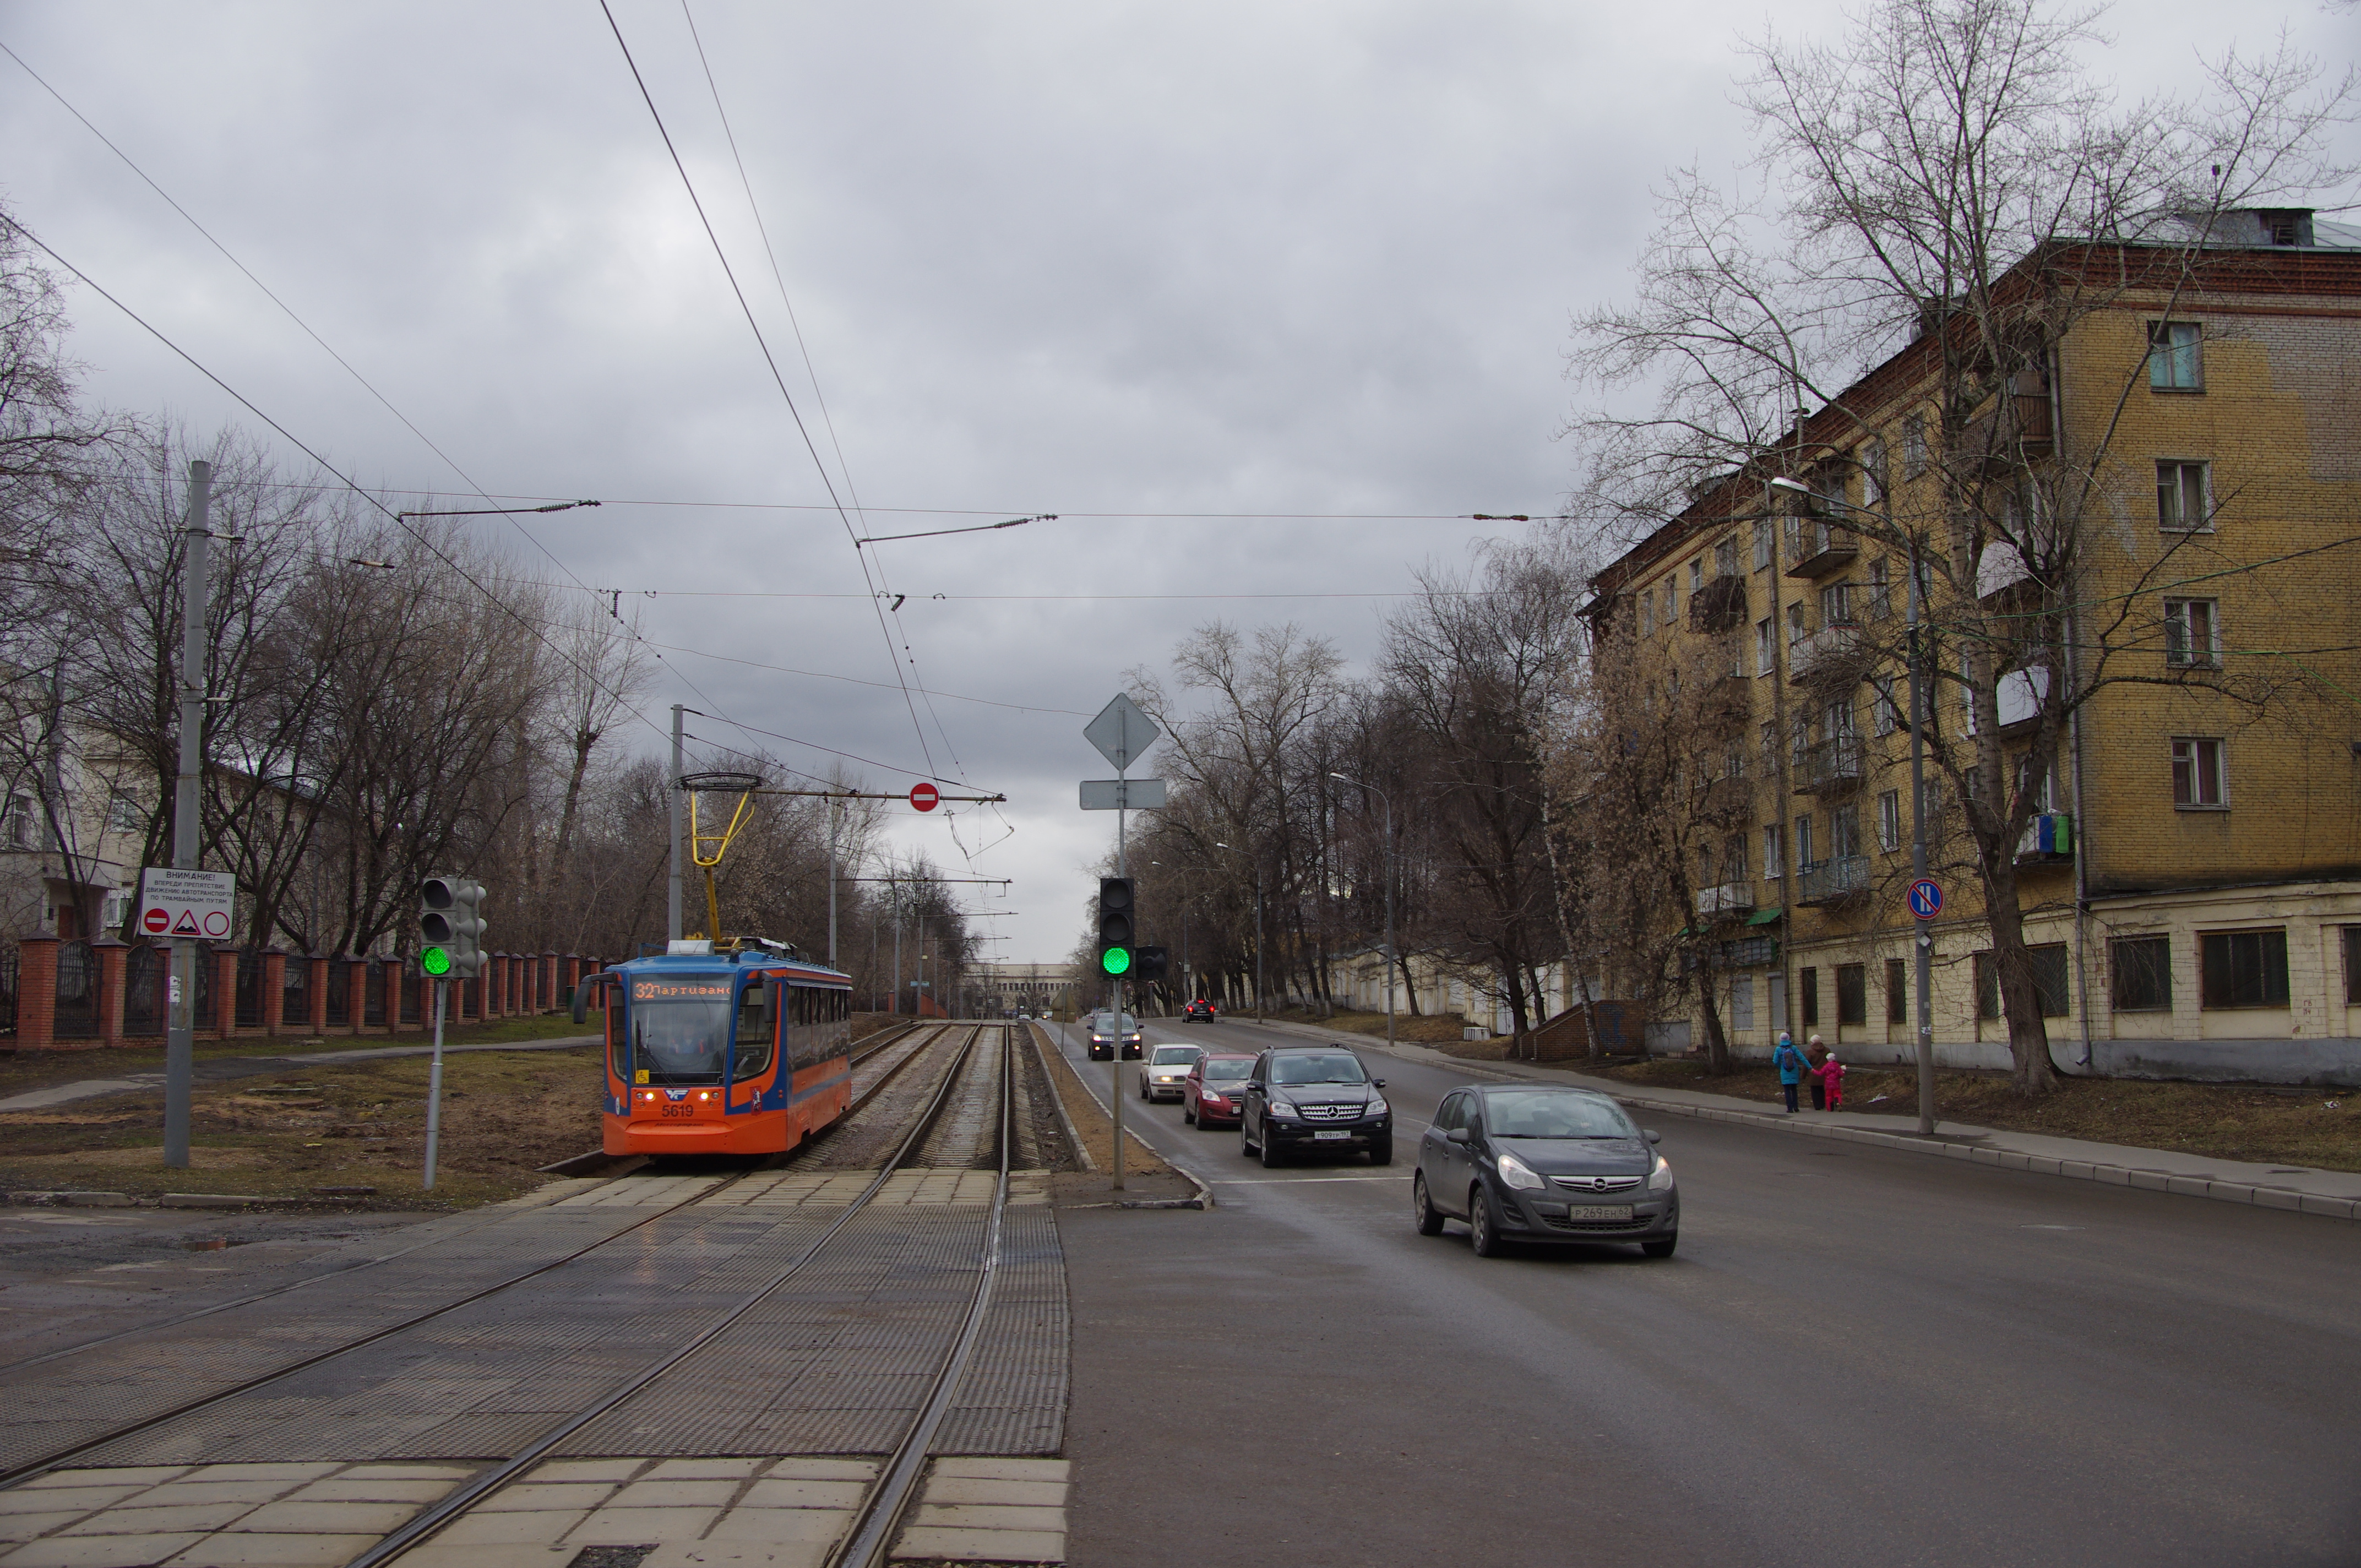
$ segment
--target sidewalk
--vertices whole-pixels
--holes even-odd
[[[1752,1125],[1802,1135],[1862,1143],[1976,1163],[2258,1207],[2361,1221],[2361,1173],[2306,1169],[1940,1122],[1932,1138],[1918,1135],[1916,1116],[1854,1112],[1784,1113],[1757,1102],[1695,1091],[1635,1086],[1561,1067],[1513,1061],[1472,1063],[1424,1046],[1404,1043],[1388,1047],[1380,1038],[1290,1023],[1265,1022],[1258,1026],[1395,1057],[1480,1079],[1565,1083],[1606,1092],[1626,1105],[1670,1113]],[[1224,1021],[1255,1024],[1250,1017]]]
[[[432,1043],[263,1057],[222,1058],[195,1063],[192,1081],[202,1084],[285,1071],[291,1068],[338,1064],[372,1059],[432,1055]],[[128,1074],[116,1079],[78,1080],[27,1091],[0,1101],[0,1113],[44,1109],[104,1095],[163,1089],[166,1080],[162,1070]],[[499,1050],[509,1051],[572,1048],[600,1043],[601,1036],[589,1035],[548,1040],[475,1044],[446,1044],[445,1053]]]

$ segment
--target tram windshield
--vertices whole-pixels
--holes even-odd
[[[637,977],[631,983],[630,1010],[633,1080],[669,1083],[720,1081],[729,1039],[734,989],[730,974]]]

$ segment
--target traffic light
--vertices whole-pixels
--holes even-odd
[[[1126,976],[1133,968],[1134,916],[1133,885],[1129,878],[1101,878],[1099,909],[1098,959],[1102,974],[1112,979]]]
[[[480,883],[455,875],[440,874],[423,879],[420,893],[419,931],[423,940],[420,960],[421,970],[430,978],[471,978],[479,974],[483,955],[481,944],[486,927],[480,912],[486,891]]]
[[[1141,946],[1135,949],[1134,978],[1143,985],[1158,983],[1167,980],[1169,973],[1169,948],[1162,947]]]

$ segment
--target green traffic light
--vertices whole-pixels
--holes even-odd
[[[1110,948],[1101,954],[1101,962],[1104,972],[1109,975],[1121,975],[1128,970],[1132,964],[1132,954],[1128,949],[1121,948]]]
[[[449,974],[452,965],[450,955],[445,948],[431,946],[422,951],[420,962],[422,970],[428,976],[442,977]]]

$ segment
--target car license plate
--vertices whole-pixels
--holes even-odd
[[[1567,1216],[1571,1221],[1629,1222],[1633,1218],[1633,1207],[1628,1204],[1619,1205],[1599,1204],[1585,1205],[1569,1205]]]
[[[1315,1141],[1344,1141],[1351,1135],[1346,1132],[1342,1130],[1315,1130],[1312,1135]]]

